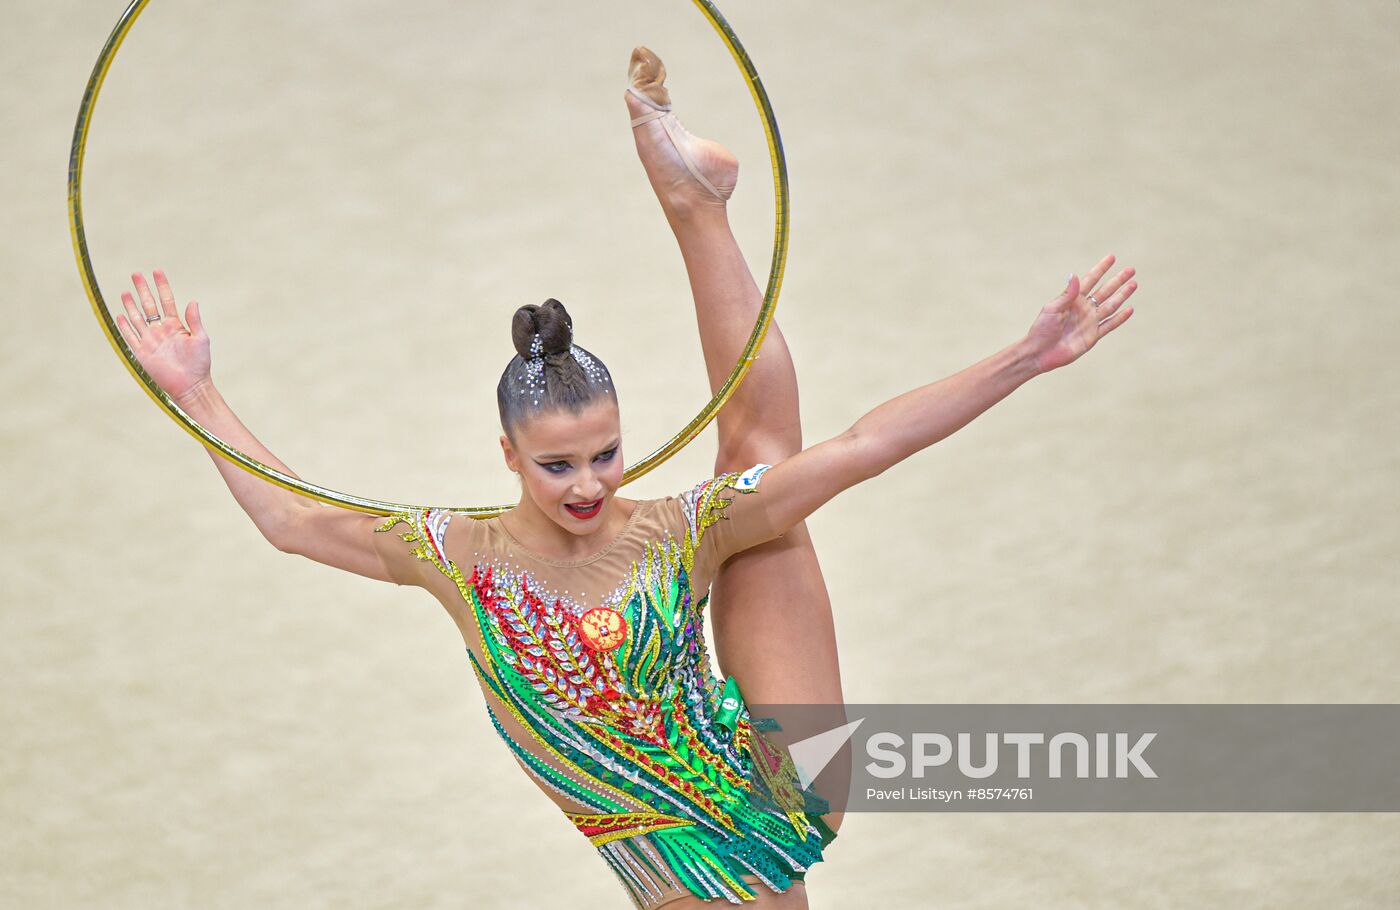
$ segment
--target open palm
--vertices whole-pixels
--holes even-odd
[[[1128,267],[1100,287],[1095,287],[1116,258],[1110,253],[1087,273],[1083,282],[1073,275],[1065,290],[1041,311],[1027,335],[1039,370],[1046,372],[1072,363],[1094,346],[1100,339],[1127,321],[1134,308],[1121,306],[1137,288],[1137,282],[1128,280],[1136,271]]]
[[[135,273],[132,277],[141,301],[139,307],[129,291],[121,295],[127,315],[116,317],[118,326],[142,367],[169,396],[177,399],[209,378],[211,362],[209,340],[204,330],[197,302],[191,301],[186,310],[187,329],[180,319],[174,296],[163,271],[158,269],[152,272],[159,294],[159,307],[143,275]]]

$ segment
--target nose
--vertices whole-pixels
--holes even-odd
[[[596,474],[589,470],[579,474],[577,483],[573,487],[571,491],[576,497],[576,501],[591,501],[602,498],[604,487],[601,481]]]

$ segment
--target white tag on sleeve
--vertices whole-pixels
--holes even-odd
[[[734,483],[734,487],[743,492],[750,492],[757,488],[761,474],[773,466],[766,464],[757,464],[741,474]]]

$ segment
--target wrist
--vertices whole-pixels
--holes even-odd
[[[1024,382],[1035,377],[1046,371],[1038,364],[1039,352],[1028,337],[1024,337],[1007,348],[1011,361],[1011,372],[1020,382]]]
[[[211,376],[205,376],[172,398],[183,410],[190,411],[215,400],[218,395],[217,389],[214,387]]]

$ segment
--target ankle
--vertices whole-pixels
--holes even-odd
[[[707,232],[712,230],[729,228],[727,206],[725,202],[712,198],[704,198],[691,194],[680,194],[678,199],[661,200],[661,206],[674,232],[678,235],[699,231]]]

